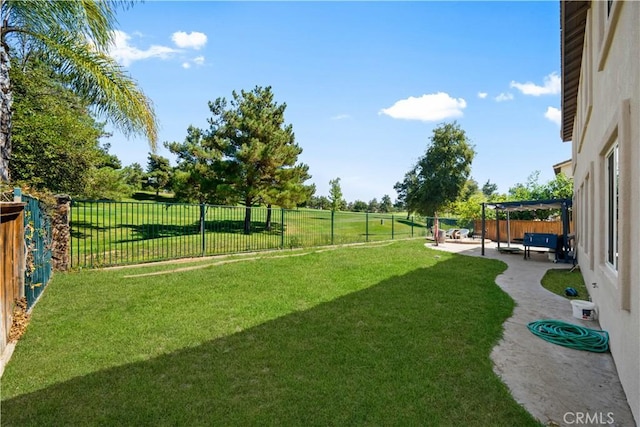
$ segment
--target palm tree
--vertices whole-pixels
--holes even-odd
[[[146,136],[152,149],[155,150],[157,138],[157,124],[151,102],[117,63],[106,53],[112,41],[116,9],[126,7],[129,3],[104,0],[70,0],[66,1],[50,0],[29,1],[25,0],[0,0],[0,182],[9,182],[9,162],[11,154],[11,115],[12,95],[9,73],[12,51],[19,46],[28,46],[46,53],[47,63],[56,74],[61,76],[63,82],[91,104],[97,114],[103,116],[126,135],[141,134]]]

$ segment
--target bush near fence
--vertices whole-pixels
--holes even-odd
[[[425,236],[427,230],[423,221],[404,215],[376,213],[335,212],[324,210],[271,208],[271,227],[267,227],[268,207],[253,207],[251,215],[251,234],[244,234],[245,207],[171,203],[124,202],[73,200],[71,208],[71,267],[94,267],[243,252],[365,242]]]

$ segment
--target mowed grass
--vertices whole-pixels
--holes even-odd
[[[446,425],[514,426],[539,425],[512,397],[492,369],[489,353],[502,334],[502,323],[512,313],[513,301],[495,285],[494,278],[507,267],[502,262],[433,251],[414,239],[405,241],[282,253],[296,256],[271,255],[223,264],[218,260],[189,265],[200,268],[179,272],[166,271],[167,266],[86,271],[56,275],[33,313],[31,324],[16,349],[2,379],[2,425]]]
[[[71,262],[74,267],[90,267],[127,264],[166,259],[276,249],[292,248],[388,240],[425,235],[425,225],[403,215],[336,212],[308,209],[284,210],[276,207],[271,210],[271,228],[266,227],[268,211],[265,207],[251,208],[251,234],[244,234],[245,207],[235,206],[206,206],[203,213],[204,223],[200,223],[201,209],[199,205],[171,203],[127,202],[90,202],[74,201],[71,211]]]
[[[589,294],[584,282],[583,276],[579,270],[571,271],[567,269],[551,269],[546,272],[541,281],[542,286],[546,289],[558,295],[564,296],[566,298],[571,299],[588,300]],[[577,290],[578,295],[574,297],[567,296],[565,292],[566,287],[571,287]]]

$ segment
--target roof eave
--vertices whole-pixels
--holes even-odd
[[[564,1],[560,0],[561,47],[561,80],[562,84],[561,107],[562,114],[561,127],[561,136],[563,141],[568,141],[572,139],[574,121],[577,109],[577,99],[580,76],[587,13],[590,6],[590,1]]]

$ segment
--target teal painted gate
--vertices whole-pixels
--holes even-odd
[[[30,196],[22,194],[22,200],[26,203],[24,219],[25,243],[26,254],[25,283],[25,295],[29,308],[31,308],[48,283],[52,272],[51,260],[52,252],[51,248],[52,238],[50,217],[46,213],[43,202]]]

